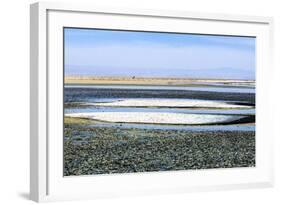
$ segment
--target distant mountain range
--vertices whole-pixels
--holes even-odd
[[[66,66],[65,71],[65,75],[69,75],[74,76],[76,75],[81,76],[117,76],[134,77],[132,76],[141,77],[170,77],[193,78],[203,78],[210,79],[208,78],[223,79],[236,79],[251,80],[255,80],[255,71],[250,71],[245,69],[227,68],[203,69],[178,69],[174,68],[168,69],[158,69],[159,71],[154,70],[156,69],[142,69],[120,68],[100,67],[100,69],[95,68],[95,69],[90,66]]]

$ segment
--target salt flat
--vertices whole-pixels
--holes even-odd
[[[108,102],[99,102],[85,103],[85,105],[88,105],[108,107],[180,107],[184,108],[184,107],[205,108],[231,108],[235,109],[251,108],[251,106],[243,105],[239,105],[228,103],[221,101],[204,100],[182,99],[160,99],[162,98],[156,99],[140,99],[134,98],[136,99],[125,99]]]
[[[148,112],[91,112],[89,113],[75,113],[65,114],[66,116],[71,117],[86,118],[91,119],[108,122],[125,123],[140,123],[163,124],[170,124],[189,125],[212,124],[231,122],[242,118],[245,116],[225,115],[203,114],[194,114],[174,113],[170,113]]]

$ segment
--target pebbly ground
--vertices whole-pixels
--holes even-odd
[[[152,171],[184,170],[195,169],[225,168],[242,167],[251,167],[255,166],[255,131],[197,131],[175,130],[159,130],[132,128],[94,127],[88,126],[82,123],[65,122],[64,153],[64,176],[118,173],[147,172]]]

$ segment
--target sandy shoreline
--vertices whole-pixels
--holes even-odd
[[[98,77],[90,76],[92,77],[74,76],[66,76],[64,82],[65,80],[65,84],[85,84],[108,85],[170,85],[168,86],[177,85],[183,85],[181,86],[188,85],[198,85],[215,84],[219,85],[240,86],[254,86],[256,81],[252,80],[244,80],[222,79],[203,79],[181,78],[156,78],[150,77],[152,78],[138,77]]]

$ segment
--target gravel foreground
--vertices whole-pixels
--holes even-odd
[[[140,129],[136,128],[92,127],[65,123],[64,152],[64,176],[101,174],[143,172],[158,171],[179,170],[240,167],[255,167],[255,131],[205,131],[165,130]]]

